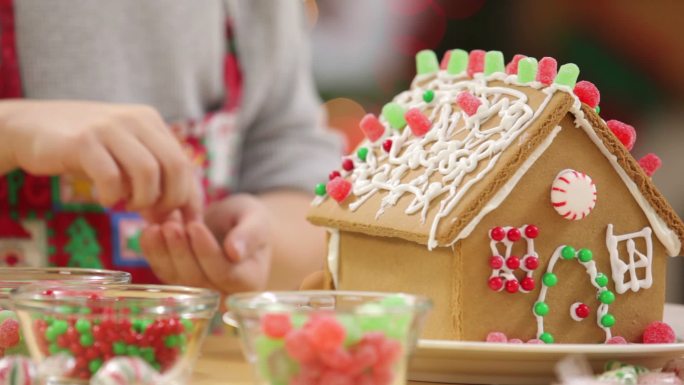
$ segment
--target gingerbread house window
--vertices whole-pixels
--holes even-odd
[[[613,232],[613,226],[609,224],[607,230],[606,244],[610,254],[611,269],[616,291],[617,293],[622,294],[629,290],[636,292],[643,288],[646,289],[650,288],[653,282],[652,271],[652,231],[649,227],[645,227],[640,231],[616,236]],[[638,246],[642,247],[641,251]]]

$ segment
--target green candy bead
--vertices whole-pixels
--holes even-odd
[[[538,316],[542,316],[542,317],[548,314],[549,312],[549,306],[544,302],[537,302],[534,306],[534,313]]]
[[[552,334],[551,334],[547,332],[543,332],[539,337],[540,340],[547,344],[553,344],[555,340]]]
[[[299,329],[303,327],[306,322],[308,321],[308,316],[305,315],[305,314],[295,313],[291,315],[291,322],[293,326],[295,329]]]
[[[126,348],[126,354],[129,356],[136,356],[134,357],[140,356],[140,349],[138,346],[132,345],[128,345]]]
[[[406,300],[403,296],[397,295],[391,295],[384,298],[380,301],[380,305],[390,308],[400,307],[404,307],[408,305],[407,301]]]
[[[93,374],[97,372],[101,367],[103,364],[103,363],[102,359],[96,358],[98,359],[94,359],[89,362],[88,367],[89,371]]]
[[[437,56],[434,51],[430,50],[422,50],[417,53],[415,58],[416,60],[416,71],[418,75],[431,74],[439,71],[439,62]]]
[[[316,185],[314,191],[317,196],[325,196],[327,192],[326,189],[326,185],[323,183],[319,183],[317,184]]]
[[[498,51],[489,51],[485,54],[484,71],[484,75],[490,75],[497,72],[504,72],[505,68],[504,59],[502,52]]]
[[[360,325],[358,321],[354,316],[346,314],[341,314],[336,317],[338,321],[344,327],[345,331],[345,337],[344,346],[350,346],[354,345],[360,341],[363,336],[363,332]]]
[[[368,303],[358,307],[358,322],[363,332],[374,331],[381,331],[386,332],[390,320],[386,313],[385,307],[379,304]]]
[[[48,341],[52,342],[56,341],[56,340],[59,335],[52,326],[50,326],[46,329],[45,333],[45,337]]]
[[[564,246],[561,252],[561,257],[567,260],[573,259],[575,256],[576,252],[574,248],[570,246]]]
[[[593,254],[591,250],[584,248],[580,250],[578,254],[578,258],[580,261],[585,263],[591,261],[593,258]]]
[[[185,332],[189,332],[193,330],[194,326],[193,322],[189,319],[181,319],[181,323],[184,327]]]
[[[77,310],[69,306],[61,306],[57,307],[56,311],[61,314],[72,314],[77,313]]]
[[[126,346],[126,344],[122,342],[115,342],[112,346],[113,353],[116,355],[125,355],[127,351]]]
[[[55,320],[51,326],[58,335],[65,334],[68,329],[68,325],[67,321],[61,320]]]
[[[167,348],[170,348],[177,347],[179,343],[179,339],[177,335],[170,335],[165,338],[164,343]]]
[[[364,147],[360,147],[357,151],[357,156],[360,160],[365,162],[369,151],[368,148]]]
[[[596,113],[599,114],[600,114],[601,109],[600,106],[597,105],[595,108]]]
[[[158,362],[155,362],[151,363],[151,365],[156,371],[160,372],[161,370],[161,366]]]
[[[131,314],[136,315],[140,314],[141,312],[141,308],[137,305],[132,305],[129,307]]]
[[[48,348],[49,352],[51,355],[55,355],[61,352],[62,350],[60,346],[56,343],[51,343]]]
[[[536,59],[529,57],[520,60],[518,66],[518,82],[525,84],[535,80],[536,78],[538,63]]]
[[[92,334],[83,334],[82,336],[81,334],[79,341],[82,347],[89,347],[93,345],[94,343],[94,338]]]
[[[283,348],[284,346],[284,339],[276,340],[264,336],[260,336],[255,339],[255,351],[260,361],[266,359],[273,353]]]
[[[80,319],[76,321],[75,326],[76,330],[80,333],[83,334],[88,333],[91,329],[91,324],[88,320],[82,319]]]
[[[600,321],[602,326],[605,327],[609,328],[615,325],[616,320],[614,316],[613,315],[608,313],[602,316]]]
[[[87,307],[82,307],[84,308],[79,309],[78,313],[84,315],[91,314],[93,310]]]
[[[425,102],[428,103],[432,102],[434,99],[435,94],[433,90],[427,90],[423,93],[422,97]]]
[[[574,89],[580,71],[578,66],[573,63],[568,63],[561,66],[558,71],[556,77],[554,81],[557,84],[567,86]]]
[[[608,290],[604,290],[606,291],[602,291],[599,295],[599,301],[604,304],[610,305],[611,304],[615,301],[615,295],[612,291]]]
[[[608,283],[608,278],[605,274],[601,273],[598,273],[595,279],[595,282],[601,287],[606,287]]]
[[[405,112],[404,108],[398,104],[393,102],[391,102],[384,105],[382,109],[382,114],[392,128],[399,130],[403,129],[407,124],[404,116]]]
[[[469,56],[465,50],[457,49],[451,50],[450,58],[447,65],[447,73],[453,75],[459,74],[465,71],[467,68]]]
[[[156,358],[155,353],[153,348],[146,347],[140,349],[140,354],[143,359],[149,363],[150,363],[154,362]]]
[[[545,273],[542,278],[542,281],[545,286],[551,287],[555,286],[558,282],[558,280],[557,276],[553,273]]]

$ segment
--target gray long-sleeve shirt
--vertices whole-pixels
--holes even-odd
[[[153,106],[169,121],[197,119],[220,106],[224,100],[223,75],[223,59],[226,47],[225,26],[226,17],[230,16],[234,23],[236,44],[243,80],[243,90],[237,121],[242,145],[236,155],[239,164],[236,190],[256,192],[279,188],[311,189],[314,184],[325,180],[327,172],[339,165],[340,139],[323,128],[323,118],[311,76],[310,57],[301,2],[296,0],[144,0],[17,0],[15,4],[15,21],[19,62],[25,97],[40,99],[79,99],[127,103],[141,103]]]

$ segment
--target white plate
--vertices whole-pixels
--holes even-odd
[[[554,370],[555,364],[565,356],[573,354],[583,355],[591,364],[595,371],[600,372],[607,361],[617,360],[652,368],[659,368],[670,359],[684,356],[684,343],[664,344],[597,345],[583,344],[528,345],[449,341],[443,340],[421,340],[413,356],[409,370],[409,379],[417,381],[470,384],[526,385],[549,384],[555,380]],[[665,321],[672,325],[680,336],[684,336],[684,330],[681,326],[684,321],[684,307],[677,305],[666,305]]]

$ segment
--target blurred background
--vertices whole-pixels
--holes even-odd
[[[654,175],[654,181],[680,215],[684,218],[684,179],[681,171],[684,165],[684,127],[684,1],[653,2],[608,0],[598,1],[557,0],[553,1],[520,0],[507,2],[486,0],[306,0],[313,40],[314,69],[320,94],[324,99],[330,126],[344,133],[351,148],[363,138],[357,123],[366,112],[378,113],[382,105],[408,86],[415,73],[414,54],[422,49],[433,49],[441,56],[449,48],[501,50],[508,61],[516,52],[535,57],[554,56],[559,63],[574,62],[581,68],[580,79],[592,81],[601,91],[601,115],[629,123],[637,129],[637,142],[632,152],[637,159],[650,151],[662,157],[663,167]],[[669,260],[668,302],[684,302],[684,257]]]

